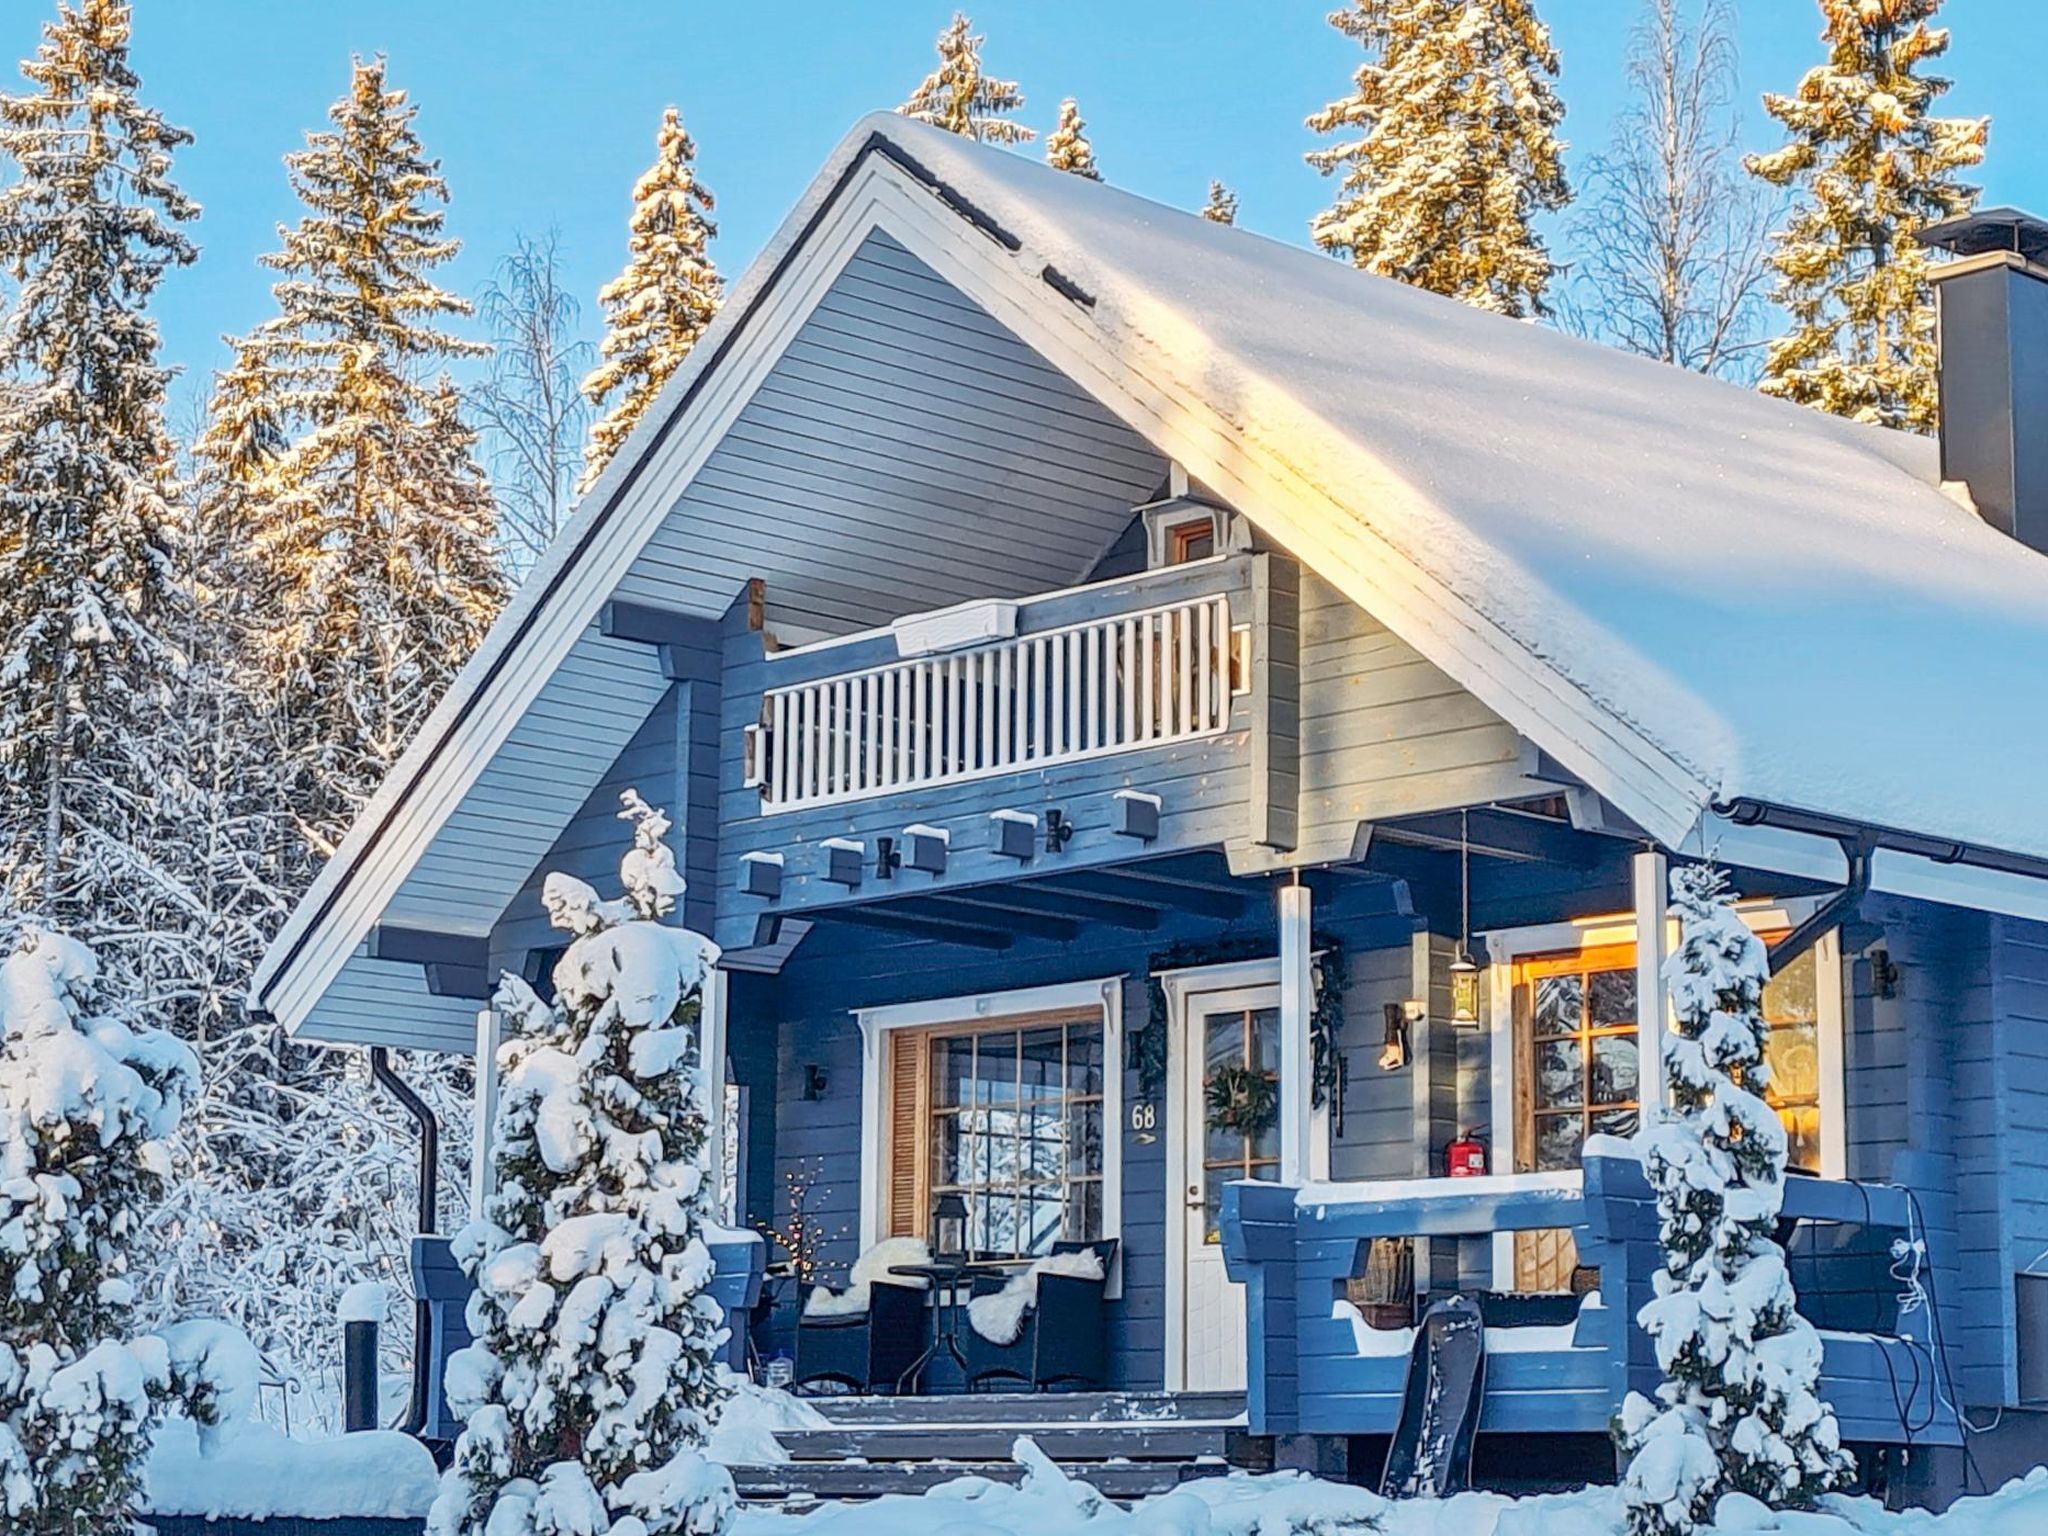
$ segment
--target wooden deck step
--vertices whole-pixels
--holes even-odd
[[[1027,1394],[957,1394],[938,1396],[853,1396],[808,1398],[804,1401],[833,1425],[938,1424],[996,1425],[1157,1423],[1190,1420],[1211,1423],[1241,1419],[1246,1407],[1243,1393],[1075,1392]]]
[[[1244,1433],[1239,1425],[1165,1422],[1079,1425],[869,1425],[775,1432],[776,1439],[796,1461],[947,1462],[1009,1461],[1018,1438],[1026,1435],[1052,1460],[1064,1463],[1130,1461],[1190,1461],[1205,1457],[1230,1459]]]
[[[855,1501],[900,1494],[920,1494],[948,1481],[971,1476],[1011,1485],[1021,1482],[1027,1470],[1013,1461],[852,1462],[793,1462],[770,1466],[732,1466],[730,1470],[739,1497],[749,1504],[798,1504],[819,1501]],[[1090,1484],[1109,1499],[1126,1502],[1169,1491],[1190,1479],[1224,1474],[1231,1469],[1221,1459],[1186,1462],[1081,1463],[1068,1468],[1071,1475]]]

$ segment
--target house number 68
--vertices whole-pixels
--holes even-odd
[[[1150,1102],[1139,1102],[1132,1105],[1130,1111],[1130,1126],[1133,1131],[1146,1132],[1155,1129],[1157,1115],[1156,1106]]]

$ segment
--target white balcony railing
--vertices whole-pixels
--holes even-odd
[[[752,769],[768,811],[792,810],[1142,749],[1220,732],[1228,725],[1232,693],[1247,675],[1247,632],[1233,633],[1228,596],[1218,594],[767,691]]]

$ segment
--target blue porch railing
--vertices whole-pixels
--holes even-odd
[[[1537,1328],[1489,1328],[1482,1433],[1603,1432],[1627,1391],[1652,1391],[1659,1377],[1650,1341],[1632,1320],[1650,1294],[1659,1256],[1655,1207],[1640,1165],[1623,1157],[1588,1157],[1581,1178],[1559,1175],[1396,1184],[1379,1191],[1367,1183],[1295,1189],[1249,1181],[1226,1188],[1222,1224],[1225,1266],[1246,1288],[1249,1327],[1248,1417],[1254,1434],[1389,1435],[1400,1413],[1411,1331],[1373,1329],[1347,1301],[1347,1281],[1363,1272],[1367,1247],[1380,1238],[1489,1239],[1496,1233],[1570,1228],[1582,1263],[1599,1269],[1599,1289],[1570,1322]],[[1802,1223],[1792,1269],[1813,1293],[1800,1304],[1821,1326],[1824,1345],[1823,1390],[1850,1442],[1956,1446],[1962,1437],[1924,1309],[1891,1322],[1898,1287],[1884,1273],[1890,1235],[1916,1226],[1908,1192],[1895,1186],[1796,1178],[1788,1182],[1783,1214]],[[1889,1294],[1867,1295],[1871,1274],[1884,1275]]]

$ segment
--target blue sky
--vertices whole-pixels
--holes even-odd
[[[224,359],[217,339],[271,313],[261,254],[276,247],[276,223],[297,216],[279,162],[345,88],[350,53],[385,52],[392,82],[412,92],[426,146],[441,159],[454,196],[448,226],[467,246],[446,281],[472,295],[517,233],[556,227],[593,335],[596,288],[620,266],[629,186],[648,160],[662,107],[677,103],[699,144],[699,171],[720,202],[716,259],[729,275],[742,270],[848,125],[864,110],[895,105],[930,65],[932,38],[952,13],[945,0],[780,0],[137,0],[135,59],[151,101],[198,137],[179,162],[183,185],[205,205],[200,266],[171,278],[157,303],[169,355],[198,381]],[[1240,192],[1242,225],[1299,242],[1328,185],[1303,164],[1305,114],[1344,90],[1358,52],[1323,20],[1330,0],[1104,0],[1082,5],[983,0],[970,9],[991,70],[1020,80],[1028,99],[1023,118],[1043,131],[1064,94],[1076,95],[1108,178],[1158,200],[1196,207],[1214,175]],[[2039,79],[2048,44],[2048,7],[2039,0],[1952,0],[1949,111],[1993,116],[1987,198],[2048,211],[2048,96]],[[1639,0],[1538,0],[1560,46],[1574,162],[1605,143],[1620,96],[1624,35]],[[1821,55],[1813,0],[1739,0],[1745,98],[1791,86]],[[24,55],[55,0],[6,0],[0,55]],[[1750,141],[1760,147],[1777,141],[1760,110],[1751,108]]]

